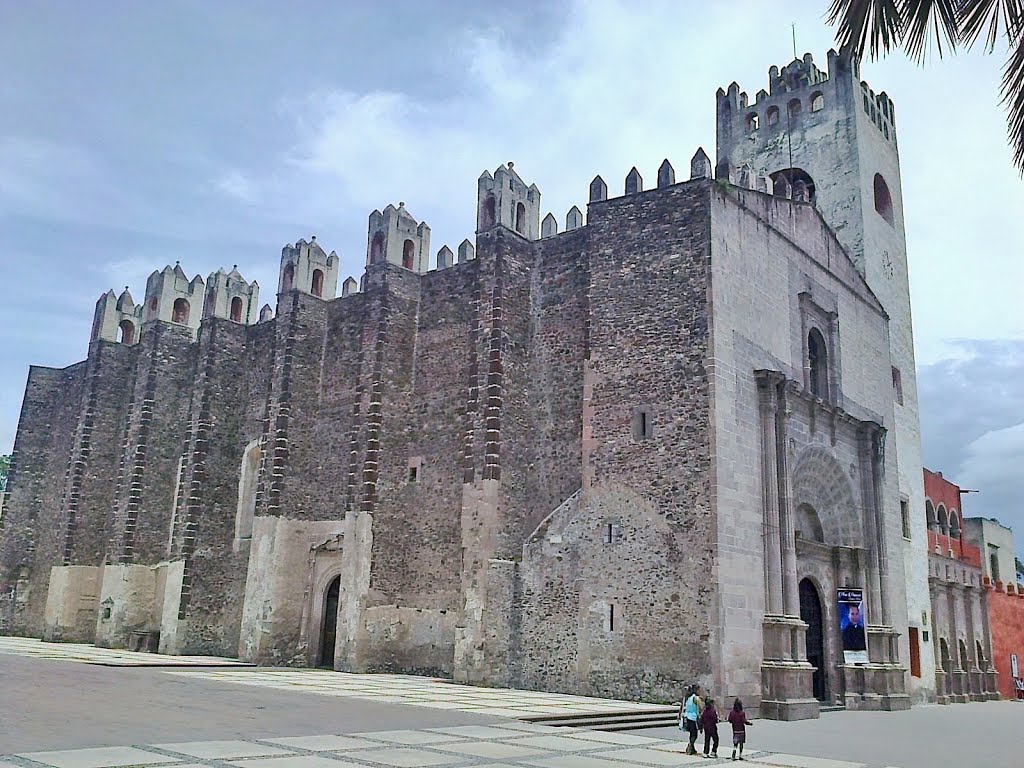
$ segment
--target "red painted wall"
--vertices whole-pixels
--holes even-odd
[[[981,556],[980,549],[959,539],[945,536],[928,530],[928,541],[929,551],[946,557],[951,548],[954,553],[954,557],[977,567],[981,568]],[[937,545],[940,551],[935,551]]]
[[[1012,699],[1017,698],[1011,671],[1010,654],[1017,654],[1019,673],[1024,676],[1024,595],[1019,595],[1011,584],[1006,593],[990,589],[986,593],[993,648],[993,662],[998,674],[999,693],[1005,698]]]
[[[954,510],[959,512],[960,500],[959,486],[947,480],[939,473],[924,469],[924,478],[925,494],[936,509],[942,504],[948,510]]]

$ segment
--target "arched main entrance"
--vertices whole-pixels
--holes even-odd
[[[816,668],[813,674],[813,695],[820,701],[827,701],[825,666],[823,619],[823,613],[821,601],[816,588],[810,580],[805,578],[799,584],[799,595],[800,617],[808,626],[806,638],[807,661]]]
[[[322,619],[322,627],[320,641],[320,656],[319,667],[333,669],[334,665],[335,646],[340,587],[340,575],[333,578],[324,594],[324,599]]]

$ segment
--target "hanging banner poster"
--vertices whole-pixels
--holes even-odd
[[[868,664],[863,597],[863,589],[837,589],[837,602],[844,661],[845,664]]]

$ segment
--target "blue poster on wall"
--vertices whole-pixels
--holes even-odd
[[[844,661],[845,664],[868,664],[868,658],[865,627],[865,620],[862,589],[845,588],[837,590],[837,602]]]

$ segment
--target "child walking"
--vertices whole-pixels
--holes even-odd
[[[744,760],[743,755],[745,740],[746,726],[752,725],[748,719],[744,710],[741,700],[737,698],[734,702],[733,709],[729,712],[728,720],[732,726],[733,736],[733,747],[731,760]],[[737,749],[738,747],[739,753],[737,758]]]
[[[704,732],[704,744],[703,757],[708,758],[717,758],[717,751],[719,744],[719,738],[717,726],[719,722],[719,716],[713,699],[708,698],[705,703],[705,707],[701,715],[700,722]]]

